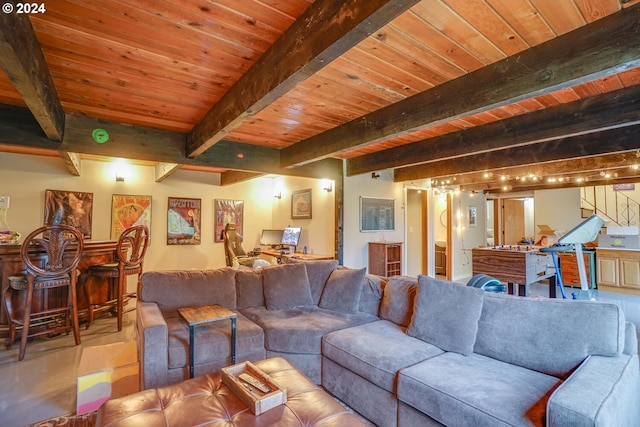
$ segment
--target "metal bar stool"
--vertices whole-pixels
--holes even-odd
[[[4,298],[7,311],[10,337],[6,348],[10,348],[15,341],[17,327],[22,325],[19,360],[24,359],[28,337],[73,331],[76,345],[80,344],[76,290],[78,274],[77,267],[83,252],[83,235],[75,228],[64,224],[39,227],[26,237],[21,248],[21,258],[25,273],[8,277],[10,285],[5,291]],[[66,305],[49,307],[49,291],[56,288],[67,288]],[[36,265],[29,255],[29,249],[39,244],[45,251],[44,266]],[[25,293],[22,306],[13,303],[20,300],[18,293]],[[38,300],[34,305],[34,292],[40,293]],[[37,237],[42,234],[42,238]]]
[[[92,324],[94,317],[94,309],[100,307],[111,307],[116,309],[118,331],[122,331],[122,319],[125,298],[134,296],[126,293],[127,275],[138,274],[138,286],[143,272],[143,262],[149,242],[149,231],[145,225],[136,225],[127,229],[121,234],[116,247],[116,262],[92,265],[88,269],[88,276],[84,282],[86,293],[89,301],[87,329]],[[101,277],[110,280],[116,280],[115,297],[105,302],[92,302],[91,276]]]

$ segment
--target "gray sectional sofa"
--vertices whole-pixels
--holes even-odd
[[[637,341],[634,324],[626,322],[620,307],[609,303],[516,297],[483,292],[479,289],[421,276],[414,278],[396,276],[386,280],[357,269],[340,268],[335,261],[316,261],[281,265],[257,270],[158,271],[144,273],[138,294],[137,327],[143,389],[174,383],[187,378],[188,329],[176,313],[181,306],[219,303],[237,312],[237,362],[281,355],[317,383],[380,427],[453,426],[636,426],[640,425],[640,379]],[[215,322],[196,331],[196,375],[215,371],[230,363],[230,330],[228,322]]]

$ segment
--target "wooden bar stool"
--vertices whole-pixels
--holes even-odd
[[[98,307],[116,307],[118,332],[122,330],[122,318],[124,307],[124,299],[133,295],[126,293],[127,275],[138,274],[138,286],[143,272],[143,262],[149,242],[149,232],[147,227],[143,225],[136,225],[125,230],[119,238],[116,249],[116,262],[92,265],[88,269],[88,275],[85,281],[85,290],[89,301],[87,329],[94,320],[94,309]],[[115,289],[116,293],[115,297],[105,302],[92,302],[91,276],[106,278],[110,280],[116,280]]]
[[[24,360],[27,341],[29,337],[47,334],[54,334],[73,329],[76,346],[80,344],[76,290],[78,274],[77,267],[83,252],[83,235],[75,228],[64,224],[39,227],[26,237],[21,248],[21,259],[26,273],[9,277],[10,286],[5,290],[4,296],[10,335],[7,348],[11,347],[16,338],[16,326],[22,326],[19,360]],[[67,288],[66,305],[49,307],[49,291],[56,288]],[[45,251],[44,267],[35,264],[29,255],[29,248],[39,244]],[[26,292],[26,297],[21,307],[14,306],[14,294]],[[40,303],[34,305],[34,291],[42,294]],[[37,237],[42,234],[42,238]]]

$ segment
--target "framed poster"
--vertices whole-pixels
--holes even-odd
[[[151,223],[151,212],[152,196],[112,194],[111,228],[110,237],[113,240],[117,240],[124,231],[130,227],[136,225],[145,225],[150,231]]]
[[[223,242],[224,240],[222,233],[227,223],[234,223],[238,234],[243,236],[243,206],[244,202],[241,200],[233,200],[215,199],[214,204],[214,216],[215,220],[214,235],[214,242]]]
[[[84,239],[90,240],[92,235],[92,219],[93,193],[53,190],[45,190],[45,199],[44,225],[49,225],[60,224],[72,226],[78,229],[82,234]]]
[[[468,224],[469,222],[469,227],[477,227],[477,207],[469,207],[469,217]]]
[[[312,219],[312,189],[306,189],[293,192],[291,202],[291,219]]]
[[[167,234],[167,245],[199,245],[201,242],[201,199],[168,197]]]
[[[395,199],[373,198],[360,196],[360,232],[377,231],[384,231],[395,230]]]

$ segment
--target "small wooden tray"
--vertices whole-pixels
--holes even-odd
[[[287,402],[287,392],[271,380],[269,376],[249,361],[227,367],[221,369],[221,376],[223,383],[229,387],[248,407],[255,416]],[[239,379],[239,375],[245,372],[262,382],[266,383],[271,389],[268,393],[264,393],[252,387],[246,387],[244,382]]]

